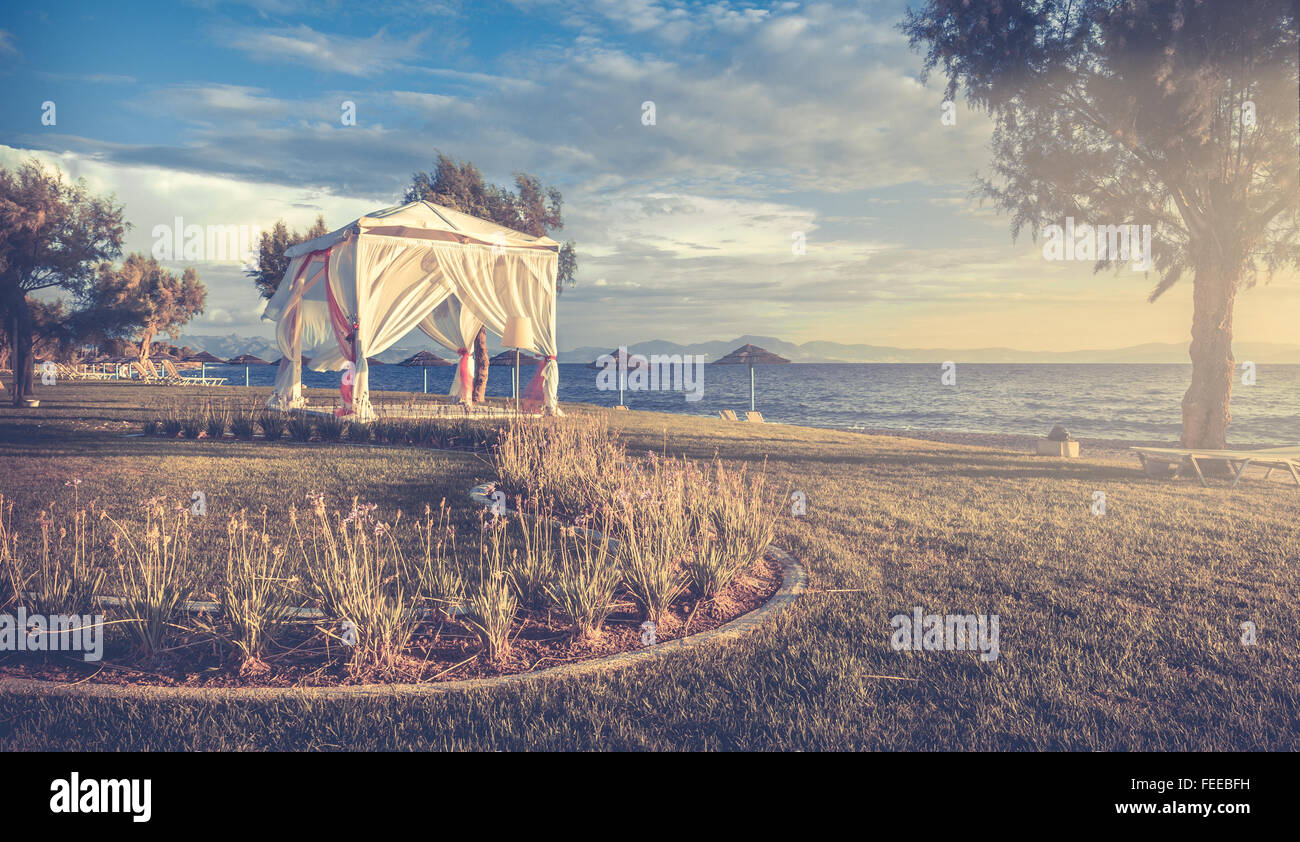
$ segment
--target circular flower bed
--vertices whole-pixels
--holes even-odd
[[[473,490],[474,509],[441,505],[414,519],[354,500],[338,509],[319,494],[281,518],[233,516],[215,545],[210,531],[200,534],[187,509],[152,500],[138,521],[121,522],[91,507],[60,523],[53,509],[42,516],[39,539],[21,538],[10,529],[11,517],[0,517],[0,599],[25,650],[0,653],[0,675],[72,683],[190,687],[282,687],[436,683],[539,672],[549,667],[654,650],[666,642],[721,629],[769,602],[784,584],[790,592],[793,561],[770,546],[776,520],[775,499],[758,473],[655,456],[631,459],[599,421],[547,419],[511,425],[493,456],[499,479]],[[54,625],[54,617],[77,617],[76,629]]]

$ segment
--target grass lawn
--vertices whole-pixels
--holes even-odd
[[[498,689],[414,697],[167,702],[0,693],[0,747],[6,750],[455,749],[1296,749],[1300,744],[1300,651],[1295,644],[1300,621],[1300,489],[1250,476],[1235,490],[1147,478],[1132,459],[1051,460],[1014,452],[776,425],[750,425],[643,412],[608,413],[634,452],[649,450],[751,463],[778,486],[806,492],[807,515],[783,517],[776,542],[807,564],[811,590],[789,610],[741,642],[678,653],[654,664],[596,677],[542,680]],[[144,405],[195,394],[167,387],[71,383],[42,388],[38,410],[0,409],[0,492],[15,502],[15,521],[23,529],[48,502],[97,499],[116,514],[159,494],[181,503],[203,490],[214,534],[230,511],[299,504],[314,490],[416,512],[446,496],[467,524],[478,516],[464,492],[494,474],[482,455],[415,448],[256,442],[171,441],[136,437]],[[928,614],[998,614],[1000,658],[986,664],[973,652],[894,652],[889,618],[919,606]],[[1259,642],[1243,646],[1240,625],[1255,622]],[[1105,493],[1105,515],[1092,514],[1095,491]]]

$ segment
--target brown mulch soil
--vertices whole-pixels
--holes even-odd
[[[643,648],[640,614],[632,604],[623,602],[609,615],[599,636],[589,640],[575,640],[556,612],[520,609],[510,650],[500,663],[488,663],[477,637],[466,623],[441,617],[423,622],[400,664],[388,674],[354,674],[346,664],[346,650],[308,623],[298,624],[284,642],[284,649],[257,663],[241,663],[224,652],[213,638],[196,636],[173,643],[174,649],[149,664],[133,656],[125,643],[106,646],[103,661],[86,663],[78,653],[0,652],[0,676],[61,682],[130,686],[142,685],[204,688],[334,686],[376,683],[425,683],[518,674]],[[764,559],[712,602],[689,597],[679,601],[656,629],[657,643],[716,628],[765,604],[781,586],[781,564]]]

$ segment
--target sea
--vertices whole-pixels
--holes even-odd
[[[948,372],[938,364],[794,364],[758,365],[753,368],[753,405],[767,421],[850,430],[946,431],[1043,436],[1060,423],[1076,437],[1141,442],[1176,442],[1181,426],[1180,402],[1190,380],[1190,364],[961,364]],[[1239,370],[1232,397],[1231,445],[1300,444],[1300,365],[1259,365],[1255,368],[1253,384],[1243,383],[1246,372]],[[688,400],[684,391],[624,391],[622,401],[631,409],[716,417],[720,410],[747,411],[751,405],[751,375],[748,366],[705,365],[699,400]],[[429,393],[446,394],[454,367],[422,368],[377,364],[370,369],[371,391],[424,392],[426,373]],[[619,391],[598,389],[597,370],[582,364],[560,364],[559,400],[607,406],[620,403]],[[265,386],[274,382],[276,366],[208,366],[208,375],[227,377],[232,385],[244,385]],[[512,395],[511,367],[495,365],[490,371],[487,393],[494,396]],[[303,370],[304,386],[337,389],[341,373]],[[520,368],[525,384],[534,372],[534,366]]]

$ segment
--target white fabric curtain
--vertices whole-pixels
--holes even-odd
[[[290,282],[283,283],[269,302],[264,315],[273,313],[277,319],[276,336],[282,358],[268,406],[285,409],[303,406],[306,402],[301,393],[301,366],[304,342],[311,348],[325,338],[332,339],[332,331],[329,327],[327,309],[318,299],[323,292],[327,266],[323,255],[307,255],[292,260],[285,276]]]
[[[472,383],[474,368],[472,342],[483,324],[470,309],[463,306],[458,298],[452,295],[439,304],[430,315],[420,322],[419,327],[428,336],[449,350],[458,354],[457,370],[448,393],[452,397],[464,400],[468,398],[464,391],[464,383]]]
[[[523,271],[511,287],[518,297],[520,313],[532,320],[536,348],[544,357],[542,376],[545,410],[558,415],[558,366],[555,359],[557,352],[555,311],[557,262],[553,254],[526,254],[519,258]]]
[[[363,237],[358,238],[355,282],[357,332],[355,340],[356,358],[356,377],[353,387],[354,411],[364,418],[370,415],[368,396],[368,368],[366,358],[383,352],[409,333],[452,293],[452,286],[444,279],[439,260],[427,249],[397,237]]]

